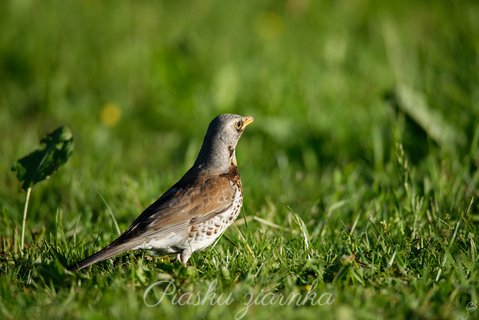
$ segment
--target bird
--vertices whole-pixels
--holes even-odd
[[[126,251],[143,249],[152,250],[165,255],[176,254],[177,259],[185,266],[193,253],[205,249],[214,243],[218,238],[235,220],[239,215],[243,202],[243,190],[236,158],[236,146],[246,127],[254,121],[253,116],[242,116],[234,114],[222,114],[215,117],[210,123],[204,138],[202,146],[194,163],[188,171],[169,189],[142,212],[124,233],[103,249],[68,267],[69,271],[77,271],[96,263],[116,256]]]

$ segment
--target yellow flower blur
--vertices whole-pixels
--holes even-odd
[[[119,106],[117,104],[113,103],[106,103],[102,108],[100,112],[100,120],[103,125],[107,127],[112,127],[116,126],[119,122],[121,118],[121,110]]]
[[[282,17],[276,13],[272,12],[267,12],[258,16],[256,20],[256,31],[261,38],[268,40],[274,39],[278,37],[283,33],[284,29],[284,23]]]

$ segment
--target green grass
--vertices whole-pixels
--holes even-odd
[[[454,319],[479,317],[478,303],[479,145],[479,5],[473,1],[403,1],[394,4],[382,1],[309,1],[305,0],[236,2],[214,0],[181,2],[71,1],[3,1],[0,7],[0,161],[3,177],[0,181],[0,318],[162,318],[229,319],[246,312],[244,319],[268,319],[276,315],[300,319]],[[171,258],[154,256],[147,252],[129,253],[74,274],[63,267],[103,247],[117,236],[116,223],[124,231],[138,214],[183,174],[194,160],[210,119],[227,111],[256,117],[238,145],[237,154],[245,195],[243,214],[212,249],[194,254],[187,269]],[[22,255],[19,249],[24,195],[10,167],[15,160],[36,148],[39,138],[59,125],[69,125],[75,138],[75,151],[69,162],[48,180],[33,188],[27,224],[26,248]],[[159,281],[172,281],[179,296],[169,295],[153,308],[143,302],[146,288]],[[331,303],[280,303],[280,299],[310,293]],[[148,304],[160,300],[162,292],[160,285],[147,293]],[[209,291],[221,301],[197,303],[181,293],[206,299]],[[255,299],[246,311],[245,307],[251,297]],[[115,123],[115,111],[120,111],[119,121]]]

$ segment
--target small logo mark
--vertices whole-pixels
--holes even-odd
[[[466,306],[466,310],[462,316],[461,315],[461,320],[467,320],[470,318],[470,314],[474,312],[477,308],[477,302],[469,301]]]

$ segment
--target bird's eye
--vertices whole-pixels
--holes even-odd
[[[241,121],[237,121],[239,122],[235,122],[235,127],[238,131],[239,130],[243,127],[243,122]]]

